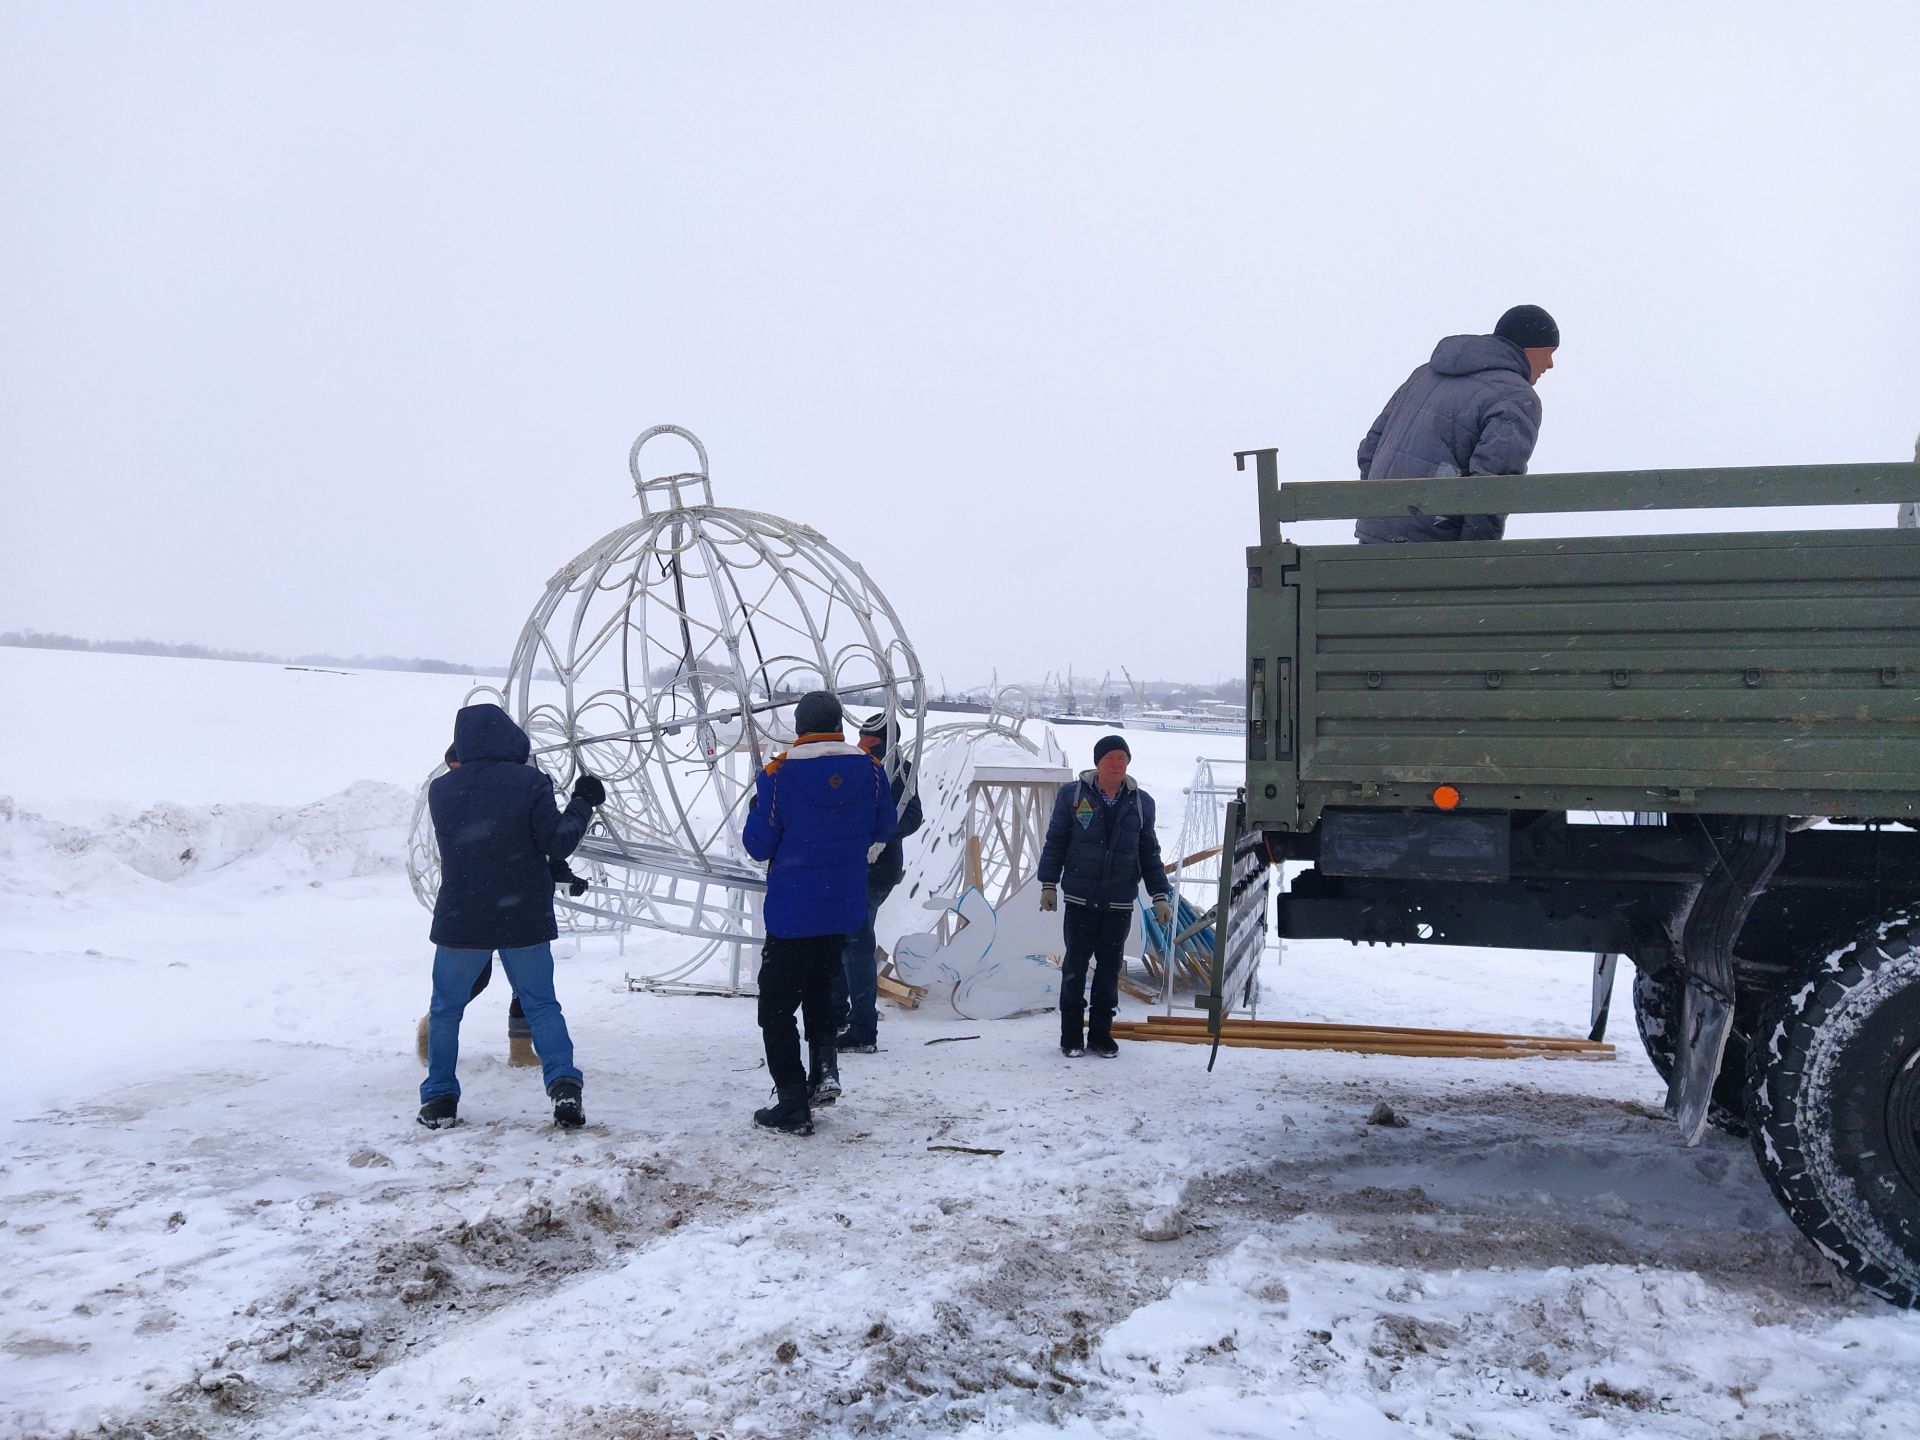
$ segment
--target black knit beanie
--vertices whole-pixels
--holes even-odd
[[[1552,316],[1539,305],[1523,304],[1511,308],[1500,317],[1493,333],[1524,348],[1557,348],[1560,343],[1560,332]]]
[[[835,695],[826,691],[814,691],[803,695],[795,706],[794,719],[796,733],[800,735],[843,731],[843,712],[841,704]]]
[[[885,755],[894,736],[895,727],[890,722],[885,711],[874,713],[861,723],[859,730],[860,736],[877,738],[880,742],[873,753],[877,755]]]
[[[1125,752],[1131,760],[1130,748],[1122,736],[1109,734],[1095,743],[1093,754],[1095,766],[1109,753],[1116,750]]]

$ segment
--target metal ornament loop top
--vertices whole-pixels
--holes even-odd
[[[702,442],[689,430],[673,424],[660,424],[646,430],[633,441],[629,456],[629,468],[644,515],[652,515],[654,511],[653,499],[664,498],[663,510],[688,508],[694,504],[713,506],[708,454]],[[661,435],[675,435],[692,446],[698,458],[698,471],[672,473],[647,480],[640,469],[641,450],[649,441]],[[698,487],[698,498],[688,499],[694,487]]]

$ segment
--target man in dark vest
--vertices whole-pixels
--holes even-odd
[[[1059,890],[1066,891],[1065,940],[1060,997],[1062,1054],[1076,1058],[1090,1049],[1097,1057],[1114,1058],[1118,1052],[1109,1027],[1116,1009],[1123,947],[1131,925],[1136,892],[1143,881],[1153,900],[1155,921],[1163,927],[1171,923],[1170,886],[1162,863],[1153,800],[1127,773],[1131,750],[1120,735],[1107,735],[1094,745],[1094,766],[1057,794],[1038,868],[1043,912],[1057,909]],[[1086,1012],[1088,959],[1094,962],[1090,1012]]]
[[[903,758],[889,788],[899,818],[896,833],[870,859],[867,876],[867,904],[865,925],[849,936],[833,988],[833,1007],[840,1030],[835,1039],[836,1052],[873,1053],[877,1048],[877,941],[875,926],[879,910],[904,877],[903,839],[917,832],[923,824],[923,812],[917,788],[900,810],[900,800],[913,783],[912,764]],[[860,727],[858,744],[869,756],[885,765],[899,728],[882,711],[869,717]]]
[[[1356,457],[1362,479],[1524,475],[1538,436],[1543,411],[1535,387],[1552,363],[1561,338],[1554,318],[1538,305],[1519,305],[1503,314],[1491,335],[1455,335],[1441,340],[1427,363],[1417,368],[1395,393],[1361,443]],[[1419,515],[1361,518],[1354,531],[1362,544],[1501,539],[1506,515]]]

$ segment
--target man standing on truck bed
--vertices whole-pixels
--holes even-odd
[[[1518,305],[1503,313],[1491,335],[1455,335],[1441,340],[1428,363],[1419,366],[1394,394],[1359,446],[1357,457],[1362,479],[1524,474],[1537,439],[1542,411],[1535,385],[1552,364],[1560,333],[1550,313],[1536,305]],[[1432,515],[1423,514],[1358,520],[1354,531],[1361,544],[1502,539],[1505,515]]]

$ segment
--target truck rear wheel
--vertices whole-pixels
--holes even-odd
[[[1633,1000],[1636,1024],[1648,1057],[1662,1079],[1671,1084],[1681,1020],[1684,977],[1678,966],[1668,965],[1652,971],[1637,970],[1634,977]],[[1745,1083],[1747,1038],[1737,1026],[1728,1038],[1708,1117],[1712,1126],[1738,1138],[1750,1134],[1745,1116]]]
[[[1831,957],[1808,984],[1773,1007],[1752,1048],[1748,1084],[1752,1142],[1761,1170],[1794,1223],[1849,1276],[1866,1288],[1900,1305],[1920,1308],[1920,912],[1910,910],[1876,926],[1863,938]]]

